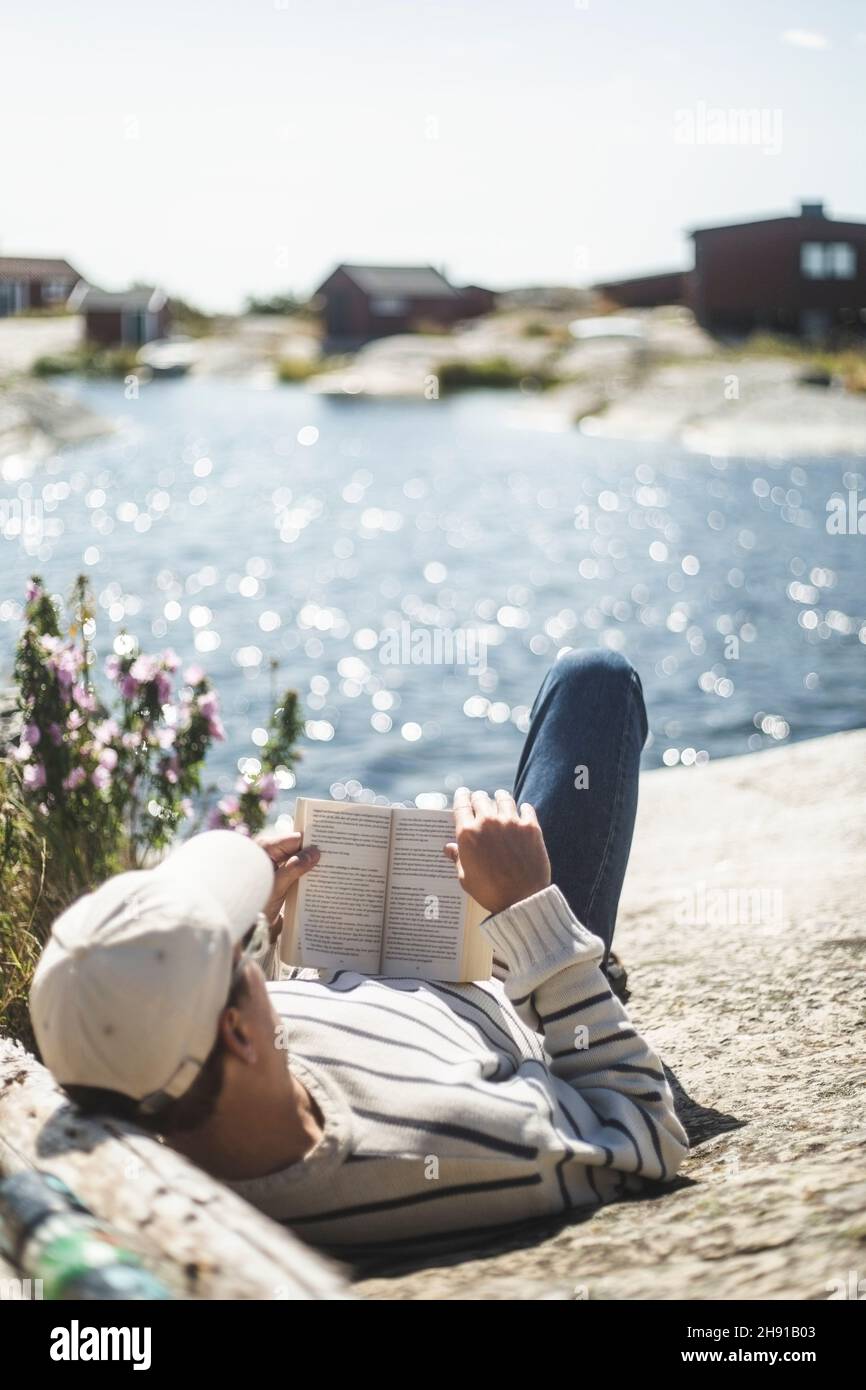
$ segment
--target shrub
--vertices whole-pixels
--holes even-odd
[[[529,390],[544,389],[556,383],[556,376],[546,367],[540,367],[530,371],[503,357],[495,357],[491,359],[446,361],[439,366],[437,373],[441,392],[446,393],[453,390],[482,387],[502,389],[520,387]]]
[[[0,766],[0,975],[0,1027],[30,1043],[25,1004],[31,973],[53,919],[67,904],[117,871],[152,864],[194,813],[206,755],[214,740],[224,739],[217,695],[204,671],[195,664],[185,670],[178,685],[179,658],[169,649],[155,656],[142,653],[134,636],[120,632],[103,667],[111,701],[104,701],[93,680],[95,623],[87,581],[80,576],[74,587],[65,635],[59,605],[35,575],[30,582],[15,667],[20,725],[8,756]],[[280,787],[299,755],[294,746],[302,728],[296,693],[287,691],[271,718],[267,740],[250,770],[240,778],[233,795],[219,800],[207,823],[252,835],[262,829]]]
[[[517,367],[506,358],[498,357],[475,361],[455,360],[441,363],[437,372],[441,391],[461,389],[472,387],[487,387],[502,388],[515,387],[527,374],[524,370]]]
[[[67,895],[48,871],[46,843],[10,762],[0,763],[0,1031],[18,1039],[30,1050],[34,1049],[27,1002],[30,981],[51,921],[77,895],[74,891]]]
[[[277,364],[276,374],[279,381],[284,383],[303,382],[313,375],[322,371],[322,362],[315,360],[295,357],[280,359]]]
[[[137,358],[137,349],[125,347],[109,348],[87,343],[62,354],[41,356],[34,361],[31,370],[37,376],[49,376],[75,373],[95,377],[122,377],[142,370]]]

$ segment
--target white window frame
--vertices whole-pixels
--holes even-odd
[[[55,304],[63,302],[68,298],[73,286],[70,281],[50,280],[42,283],[41,290],[42,303]]]
[[[827,242],[805,241],[800,246],[800,268],[803,278],[811,280],[855,280],[857,273],[857,247],[851,242]]]
[[[403,316],[408,312],[409,302],[405,297],[389,296],[371,298],[370,309],[373,314],[382,317],[398,317]]]

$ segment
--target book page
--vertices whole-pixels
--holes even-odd
[[[444,854],[444,846],[455,838],[453,812],[394,808],[381,974],[456,981],[463,979],[464,943],[468,906],[472,903],[460,886],[456,868]]]
[[[332,969],[346,968],[375,975],[380,969],[391,823],[391,809],[340,802],[299,798],[295,818],[296,828],[302,832],[304,844],[316,844],[322,853],[318,865],[300,880],[292,903],[287,902],[286,921],[281,940],[281,958],[285,964]]]

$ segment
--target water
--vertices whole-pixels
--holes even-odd
[[[53,591],[66,593],[77,571],[87,570],[99,600],[102,652],[123,626],[138,635],[144,650],[168,647],[206,667],[221,694],[229,741],[213,748],[208,771],[221,788],[234,784],[239,760],[255,756],[254,731],[266,723],[272,691],[271,657],[278,658],[277,688],[297,687],[309,722],[296,791],[410,801],[418,794],[447,794],[463,782],[490,788],[510,783],[532,698],[547,666],[561,648],[612,645],[633,660],[644,681],[651,729],[645,765],[701,762],[864,724],[866,537],[826,534],[827,497],[863,485],[862,462],[708,459],[665,446],[615,442],[537,428],[529,403],[510,394],[478,392],[432,403],[316,398],[300,387],[265,389],[213,379],[153,383],[128,402],[119,383],[75,384],[70,388],[100,413],[120,420],[119,434],[59,455],[21,486],[45,504],[46,536],[37,558],[7,539],[0,596],[0,663],[10,669],[24,580],[37,568]],[[486,644],[486,667],[397,664],[400,628],[419,648],[439,630],[469,628]],[[279,807],[290,810],[295,791],[286,791]]]

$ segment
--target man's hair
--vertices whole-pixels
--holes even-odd
[[[150,1132],[167,1136],[196,1128],[205,1123],[213,1113],[222,1090],[224,1078],[225,1048],[219,1033],[193,1084],[179,1097],[169,1101],[155,1113],[141,1111],[139,1101],[123,1093],[105,1088],[73,1084],[64,1085],[63,1090],[72,1102],[89,1116],[99,1115],[130,1122]],[[233,980],[225,1008],[239,1005],[247,992],[246,977],[239,971]]]

